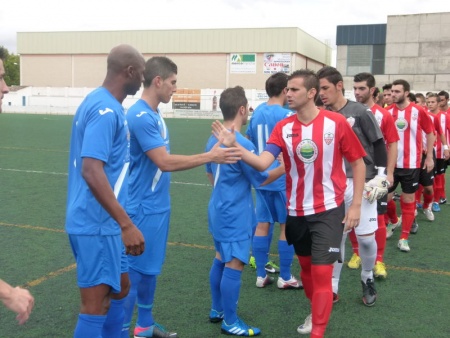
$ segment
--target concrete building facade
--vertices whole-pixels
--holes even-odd
[[[264,89],[265,80],[272,73],[280,70],[289,73],[296,69],[305,68],[316,70],[331,62],[332,48],[298,28],[259,28],[253,29],[172,30],[88,32],[30,32],[18,33],[18,54],[20,54],[21,78],[21,86],[56,87],[96,87],[102,82],[106,68],[106,57],[112,47],[122,43],[133,45],[147,58],[156,55],[163,55],[172,59],[179,67],[178,82],[180,88],[218,88],[222,89],[231,86],[240,85],[245,88]]]
[[[450,90],[450,13],[432,13],[428,14],[387,16],[387,25],[337,26],[337,56],[336,67],[344,76],[344,84],[346,89],[351,89],[353,85],[353,76],[358,72],[368,71],[374,74],[379,87],[398,79],[404,79],[410,83],[412,91],[418,92]],[[374,67],[374,62],[379,57],[384,47],[384,59],[383,72],[378,72],[379,68]],[[359,52],[366,58],[366,62],[359,64],[354,56]],[[383,26],[385,33],[383,40]]]

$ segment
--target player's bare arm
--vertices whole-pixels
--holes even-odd
[[[222,164],[232,164],[241,159],[241,150],[236,147],[225,148],[221,147],[222,143],[220,139],[209,152],[192,155],[180,155],[168,153],[165,146],[152,149],[147,151],[146,154],[158,167],[162,172],[169,172],[185,170],[193,168],[211,162]]]
[[[127,254],[136,255],[142,254],[145,248],[144,238],[142,234],[133,223],[125,211],[117,200],[104,172],[104,162],[91,158],[84,158],[82,166],[82,175],[96,199],[102,206],[120,226],[122,231],[122,237],[124,245],[125,245]]]
[[[361,205],[362,197],[365,181],[366,168],[364,162],[362,158],[350,163],[353,173],[353,198],[352,203],[348,209],[348,210],[343,221],[344,224],[345,222],[344,233],[359,225],[360,217]]]

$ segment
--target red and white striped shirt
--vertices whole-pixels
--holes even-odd
[[[340,114],[324,110],[320,110],[319,114],[313,121],[306,125],[300,122],[295,114],[277,123],[267,143],[271,143],[281,148],[285,165],[286,177],[287,208],[290,216],[300,216],[316,214],[336,207],[342,204],[346,187],[346,175],[344,163],[344,157],[351,163],[366,155],[359,140],[344,116]]]
[[[399,136],[392,116],[387,110],[376,104],[371,107],[371,111],[372,111],[379,126],[382,132],[386,145],[395,142],[399,141]]]
[[[439,111],[435,116],[434,114],[435,120],[437,120],[442,130],[442,132],[445,136],[448,143],[448,137],[450,130],[450,120],[449,115],[442,111]],[[444,151],[442,142],[439,136],[438,138],[437,136],[435,149],[436,151],[436,158],[439,159],[444,159]]]
[[[399,109],[396,104],[390,105],[387,109],[393,118],[399,135],[398,148],[398,152],[396,168],[413,169],[420,168],[422,152],[422,129],[426,134],[433,133],[433,127],[430,119],[424,109],[416,104],[411,103],[403,110]]]

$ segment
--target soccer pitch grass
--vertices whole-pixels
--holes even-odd
[[[0,122],[0,277],[12,284],[26,286],[35,296],[35,308],[29,321],[23,327],[16,324],[13,313],[0,306],[0,337],[72,337],[79,310],[79,299],[74,261],[64,229],[68,151],[72,116],[1,114]],[[378,300],[373,308],[363,306],[359,272],[343,267],[339,292],[340,301],[334,305],[327,331],[326,337],[450,337],[450,257],[448,242],[450,237],[450,205],[443,205],[434,222],[428,222],[420,210],[417,219],[420,226],[417,235],[410,235],[411,253],[402,253],[396,248],[399,230],[387,241],[385,257],[388,274],[387,280],[377,280]],[[220,325],[207,322],[210,306],[209,283],[209,269],[214,256],[213,243],[207,227],[207,206],[211,190],[206,178],[204,167],[173,173],[171,189],[172,205],[171,227],[166,262],[159,280],[154,307],[154,319],[183,338],[204,337],[220,337]],[[262,289],[255,287],[255,271],[246,266],[243,275],[238,314],[246,322],[261,329],[263,337],[277,338],[300,337],[296,329],[310,312],[308,303],[302,290],[278,290],[275,284]],[[211,120],[167,119],[171,140],[171,152],[175,154],[191,154],[203,151],[210,132]],[[278,263],[276,239],[271,248],[271,259]],[[297,277],[299,272],[298,262],[294,259],[293,272]],[[347,260],[352,255],[347,245]]]

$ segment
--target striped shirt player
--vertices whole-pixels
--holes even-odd
[[[272,149],[275,145],[278,151],[272,153],[276,158],[281,150],[285,164],[286,176],[287,207],[289,216],[303,216],[315,214],[335,208],[343,203],[346,186],[346,176],[343,159],[346,158],[350,163],[366,155],[358,139],[345,119],[337,114],[326,110],[321,110],[319,114],[311,124],[305,126],[299,122],[296,116],[289,117],[277,124],[268,142],[268,149]]]
[[[390,144],[399,140],[399,136],[392,117],[387,110],[383,108],[376,104],[370,108],[373,113],[383,135],[386,144]]]
[[[420,168],[422,149],[422,140],[423,136],[421,132],[423,130],[426,134],[433,133],[433,128],[432,124],[427,114],[421,106],[411,103],[405,109],[400,110],[396,104],[392,105],[387,109],[393,118],[399,135],[398,150],[398,155],[396,167],[404,169],[415,169]]]

